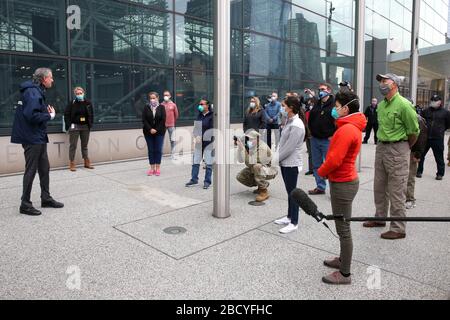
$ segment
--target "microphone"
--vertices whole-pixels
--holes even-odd
[[[291,197],[299,206],[306,214],[311,216],[319,222],[323,221],[322,220],[326,219],[326,217],[323,213],[319,211],[317,206],[303,190],[299,188],[297,188],[292,191],[290,195]]]

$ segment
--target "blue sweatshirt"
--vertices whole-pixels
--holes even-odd
[[[269,119],[273,120],[272,124],[279,124],[280,122],[281,103],[277,101],[275,102],[271,102],[265,105],[264,111],[264,115],[266,119],[267,124],[270,124]]]

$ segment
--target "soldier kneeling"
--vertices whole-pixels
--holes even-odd
[[[245,133],[245,146],[240,139],[235,139],[238,150],[238,160],[241,162],[245,161],[246,167],[238,173],[237,180],[244,185],[250,187],[257,187],[259,188],[253,192],[256,194],[256,202],[263,202],[269,198],[268,188],[269,184],[268,180],[274,179],[278,173],[275,167],[271,167],[272,154],[270,149],[266,143],[260,139],[261,135],[257,131],[253,130]]]

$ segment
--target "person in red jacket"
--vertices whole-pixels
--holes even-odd
[[[318,170],[318,175],[329,180],[330,184],[331,203],[333,215],[350,218],[352,213],[352,203],[359,189],[359,180],[355,164],[356,160],[361,148],[362,140],[362,133],[367,123],[365,116],[360,110],[359,97],[351,91],[347,92],[341,92],[336,95],[336,106],[332,111],[332,115],[336,120],[337,131],[333,135],[325,161]],[[351,284],[350,269],[353,249],[353,245],[350,226],[350,222],[335,220],[337,232],[340,238],[340,257],[324,261],[324,265],[340,270],[322,278],[323,282],[330,284]]]

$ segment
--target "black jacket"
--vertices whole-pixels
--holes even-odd
[[[248,132],[246,130],[253,129],[259,132],[260,129],[264,129],[266,125],[265,121],[264,112],[263,110],[259,110],[259,111],[255,113],[251,112],[246,112],[245,115],[243,124],[243,128],[244,132]]]
[[[418,120],[420,131],[420,133],[416,142],[411,149],[411,152],[414,154],[415,158],[420,159],[423,154],[425,150],[428,138],[428,128],[426,122],[424,118],[418,114]]]
[[[46,100],[44,95],[45,89],[41,86],[30,81],[27,81],[21,84],[21,103],[16,108],[11,137],[11,143],[36,145],[37,144],[44,144],[48,143],[47,128],[47,123],[51,118],[50,114],[48,113]]]
[[[450,128],[450,111],[447,110],[441,107],[437,109],[430,107],[422,111],[422,117],[426,120],[428,128],[428,139],[444,139],[445,131]]]
[[[364,113],[367,119],[368,123],[375,124],[379,123],[378,122],[377,115],[377,111],[376,107],[374,108],[373,109],[371,105],[367,107]]]
[[[164,135],[166,130],[165,124],[166,120],[166,116],[165,107],[161,105],[158,106],[156,110],[155,117],[154,117],[150,106],[146,105],[143,110],[142,116],[143,126],[143,132],[145,136],[151,136],[152,134],[150,133],[151,129],[154,129],[158,132],[154,135]]]
[[[71,124],[86,125],[91,129],[93,125],[94,119],[94,113],[92,103],[88,100],[79,101],[74,99],[65,109],[64,118],[65,127],[66,131],[69,130]]]
[[[320,99],[317,103],[312,109],[309,116],[308,125],[312,137],[322,139],[326,139],[332,136],[336,129],[335,123],[335,119],[331,115],[332,110],[335,105],[335,100],[334,96],[330,96],[330,98],[322,105]]]

